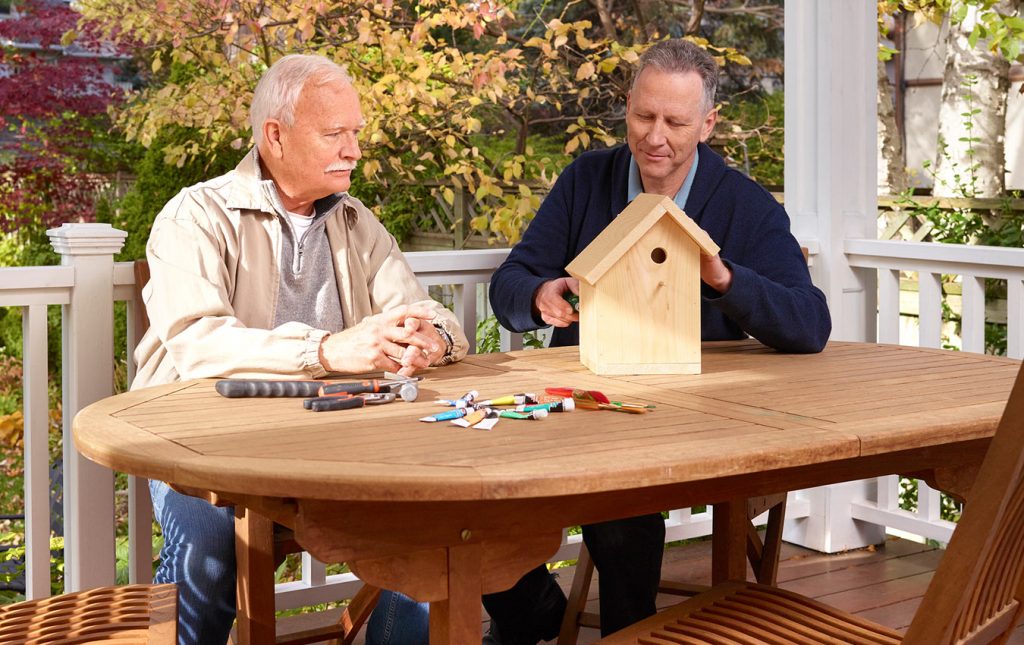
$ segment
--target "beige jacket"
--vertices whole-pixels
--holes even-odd
[[[276,191],[272,181],[261,180],[256,152],[250,152],[234,170],[222,176],[183,190],[162,209],[153,226],[146,249],[151,277],[142,294],[152,324],[135,351],[137,373],[132,389],[186,379],[208,377],[319,378],[327,374],[319,361],[319,343],[330,332],[292,321],[272,329],[279,282],[279,258],[283,238]],[[402,305],[425,301],[435,308],[454,340],[454,356],[457,361],[466,355],[468,342],[454,315],[427,295],[403,257],[394,238],[359,200],[345,195],[327,215],[326,227],[346,326],[350,326],[368,316]]]

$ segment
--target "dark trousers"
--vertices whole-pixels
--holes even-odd
[[[656,613],[655,600],[660,579],[665,532],[664,522],[659,513],[583,526],[583,537],[599,575],[601,634],[606,636]],[[557,637],[566,604],[565,596],[545,566],[541,565],[527,573],[510,590],[483,596],[483,604],[498,628],[502,645],[530,645]]]

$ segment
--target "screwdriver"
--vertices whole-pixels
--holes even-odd
[[[355,394],[388,392],[393,385],[399,385],[420,379],[411,377],[407,379],[384,380],[378,379],[373,379],[356,382],[322,384],[318,392],[319,396],[325,396],[343,393],[355,395]]]

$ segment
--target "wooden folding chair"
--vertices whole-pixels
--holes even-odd
[[[792,592],[760,584],[736,581],[725,583],[598,642],[604,645],[679,643],[820,643],[824,642],[865,643],[910,643],[923,645],[968,644],[1004,642],[1021,617],[1024,576],[1024,369],[1020,371],[994,438],[967,498],[965,511],[905,636],[898,632]]]
[[[129,644],[175,645],[176,639],[176,587],[172,584],[132,585],[96,588],[58,596],[0,606],[0,643],[29,643],[41,645],[104,642],[108,641]]]
[[[787,493],[747,499],[747,516],[752,520],[768,509],[769,514],[763,542],[755,526],[751,522],[746,536],[747,546],[747,556],[758,582],[769,585],[775,584],[782,539],[782,534]],[[600,614],[585,611],[594,569],[594,565],[585,544],[581,544],[580,550],[557,645],[575,645],[581,627],[600,628]],[[693,596],[708,590],[706,586],[662,579],[659,584],[658,593],[687,597]]]
[[[262,626],[266,633],[274,633],[276,629],[274,591],[274,575],[277,568],[289,554],[302,552],[291,531],[275,525],[270,519],[242,508],[236,508],[236,549],[238,606],[237,629],[240,642],[251,643],[253,631]],[[370,585],[364,585],[343,612],[338,621],[281,635],[274,641],[279,645],[296,645],[332,640],[340,645],[350,645],[376,605],[381,590]],[[150,322],[143,303],[141,291],[151,277],[147,261],[138,259],[134,264],[135,288],[135,328],[139,339],[148,330]]]

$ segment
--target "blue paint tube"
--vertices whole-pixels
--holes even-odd
[[[475,409],[471,407],[464,407],[460,408],[457,408],[418,419],[423,422],[436,422],[457,419],[465,416]]]

